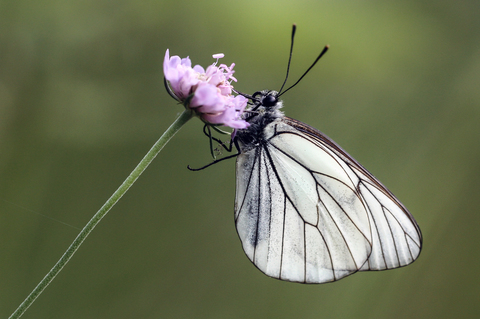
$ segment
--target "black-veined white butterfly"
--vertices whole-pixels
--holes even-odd
[[[286,117],[279,109],[283,106],[278,97],[299,82],[327,50],[327,46],[312,65],[296,83],[282,93],[271,91],[260,91],[248,97],[252,105],[246,112],[250,126],[243,130],[238,130],[232,141],[238,150],[237,154],[222,159],[237,156],[236,174],[235,225],[245,253],[258,269],[270,277],[299,283],[323,283],[335,281],[359,271],[392,269],[408,265],[419,256],[422,244],[421,230],[413,217],[394,195],[360,164],[332,140],[321,132],[299,121]],[[292,49],[295,30],[295,25],[292,34]]]

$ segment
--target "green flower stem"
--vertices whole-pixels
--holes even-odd
[[[122,184],[91,219],[81,231],[60,259],[23,302],[9,318],[13,319],[21,316],[43,291],[63,268],[71,258],[86,238],[101,220],[135,182],[166,144],[180,129],[185,123],[193,117],[193,112],[187,108],[164,133],[148,152],[137,166]]]

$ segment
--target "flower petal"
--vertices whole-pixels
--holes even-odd
[[[223,105],[221,97],[219,97],[218,91],[215,86],[211,85],[207,83],[202,83],[198,85],[190,104],[190,107],[201,107],[197,110],[203,113],[215,113],[220,112],[224,110],[224,105]]]
[[[233,76],[235,63],[233,63],[229,66],[222,64],[218,67],[216,65],[219,59],[224,57],[224,54],[216,54],[212,56],[218,60],[206,69],[196,64],[192,69],[192,63],[189,57],[181,59],[178,55],[170,57],[168,48],[164,58],[163,68],[165,77],[168,81],[172,92],[183,102],[193,95],[193,96],[186,107],[194,109],[197,115],[201,117],[206,123],[226,125],[236,129],[248,127],[249,123],[242,119],[242,114],[247,104],[247,99],[242,96],[232,97],[233,87],[230,82],[237,81]]]

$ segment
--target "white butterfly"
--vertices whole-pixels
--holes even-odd
[[[281,93],[270,91],[257,92],[251,96],[242,94],[251,100],[252,106],[245,111],[248,128],[237,131],[232,141],[238,150],[236,154],[217,160],[201,169],[228,158],[237,156],[236,175],[235,225],[246,255],[264,274],[278,279],[303,283],[323,283],[335,281],[359,271],[392,269],[408,265],[418,258],[421,250],[422,238],[420,229],[413,217],[394,195],[360,164],[332,140],[319,131],[299,121],[286,117],[279,109],[283,106],[279,97],[298,83],[309,71],[327,50],[328,45],[297,82]],[[292,31],[291,55],[295,30],[295,25]],[[209,125],[207,135],[211,137]]]
[[[236,166],[237,179],[235,209],[235,224],[246,255],[266,275],[283,280],[305,283],[323,283],[338,280],[358,271],[392,269],[410,264],[419,256],[422,243],[422,236],[419,227],[412,216],[390,191],[362,166],[332,140],[319,131],[303,123],[285,116],[279,109],[282,105],[276,91],[261,91],[252,96],[257,102],[250,112],[250,117],[246,119],[251,125],[248,129],[238,131],[234,141],[239,148]]]

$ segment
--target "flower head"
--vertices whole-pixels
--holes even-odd
[[[233,87],[231,81],[237,81],[233,76],[233,68],[235,64],[228,66],[224,64],[217,66],[218,60],[223,57],[223,54],[212,55],[217,61],[206,69],[198,65],[191,67],[191,61],[188,57],[182,59],[178,56],[169,57],[169,51],[167,48],[163,66],[165,79],[170,83],[170,89],[177,100],[183,103],[185,107],[193,110],[205,122],[209,124],[215,124],[228,126],[237,129],[243,129],[249,126],[249,123],[242,119],[242,114],[246,106],[248,101],[244,96],[232,96]]]

